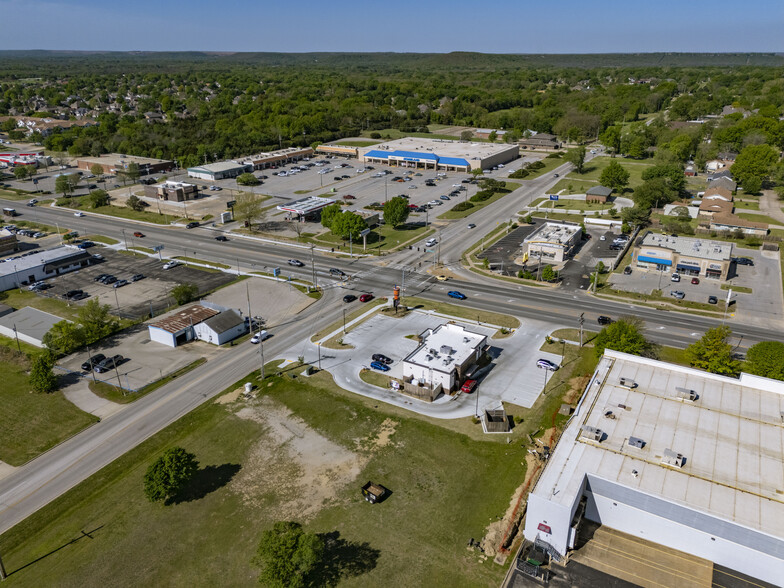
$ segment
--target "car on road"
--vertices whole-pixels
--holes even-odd
[[[271,336],[267,330],[262,330],[253,336],[250,341],[253,344],[257,344],[265,340]]]
[[[372,355],[372,359],[373,361],[377,361],[388,365],[394,362],[392,359],[382,354],[377,353]]]
[[[144,274],[136,274],[130,278],[130,282],[136,282],[146,278],[145,277]]]
[[[226,236],[222,235],[220,235],[215,237],[215,240],[221,242],[226,242],[229,240]]]
[[[348,294],[343,297],[343,301],[344,303],[348,303],[352,302],[358,298],[354,295]]]
[[[558,173],[554,173],[553,176],[554,178],[558,178],[559,176],[559,174]]]
[[[163,269],[166,270],[171,269],[180,265],[182,263],[176,260],[171,260],[169,261],[163,265]]]
[[[696,285],[700,283],[699,279],[697,277],[693,277],[691,280],[691,284]]]
[[[83,212],[78,211],[74,213],[74,216],[79,217],[83,217],[85,216]]]
[[[35,206],[38,202],[38,200],[36,199],[30,199],[27,204],[29,206]]]
[[[623,274],[626,275],[631,275],[632,273],[632,267],[630,266],[626,266],[623,271]]]
[[[682,291],[675,290],[670,292],[670,295],[675,298],[679,300],[681,300],[685,298],[685,293]]]
[[[674,282],[680,282],[681,278],[681,276],[677,273],[673,273],[671,277],[671,281]]]
[[[145,236],[142,232],[138,231],[136,231],[133,233],[134,237],[140,238],[144,238]]]
[[[113,285],[114,288],[119,288],[124,286],[128,284],[128,281],[124,279],[119,279],[121,280],[117,280]]]
[[[468,394],[473,392],[477,384],[477,381],[472,379],[468,379],[470,380],[466,380],[461,388],[461,392]]]
[[[536,363],[537,367],[541,369],[545,369],[553,372],[558,370],[560,366],[552,361],[546,359],[540,358]]]
[[[473,223],[469,223],[467,226],[468,229],[472,229],[476,228],[476,225]]]
[[[337,268],[330,268],[329,273],[336,276],[341,276],[341,277],[346,275],[343,271]]]
[[[611,324],[613,321],[612,317],[604,316],[603,315],[598,317],[598,324],[603,325],[607,325]]]
[[[186,229],[190,229],[195,228],[199,226],[199,222],[195,221],[190,221],[192,222],[187,223],[185,227]]]
[[[455,299],[464,300],[468,297],[467,296],[458,291],[448,291],[448,296]]]
[[[711,304],[718,304],[718,298],[715,296],[709,296],[708,299],[708,303]]]
[[[99,363],[93,368],[96,373],[101,373],[106,372],[117,367],[122,363],[124,359],[122,355],[117,354],[111,357],[105,359]]]
[[[99,353],[92,356],[80,366],[83,371],[92,371],[94,368],[96,366],[106,359],[106,355]]]
[[[364,303],[370,301],[374,298],[373,294],[365,293],[366,294],[362,294],[359,298],[359,301]]]
[[[289,259],[288,262],[289,265],[299,267],[303,267],[304,263],[296,259]]]
[[[437,240],[434,238],[430,238],[425,242],[425,246],[428,247],[429,247],[433,246],[437,244]]]
[[[390,367],[383,363],[377,361],[373,361],[370,365],[371,368],[384,372],[389,371]]]
[[[437,275],[436,278],[439,281],[446,281],[449,279],[448,276],[444,275]]]
[[[350,194],[347,194],[342,197],[345,200],[355,200],[356,198],[356,197]]]
[[[447,201],[451,200],[450,199],[450,197],[445,195],[441,195],[439,198],[442,200]]]

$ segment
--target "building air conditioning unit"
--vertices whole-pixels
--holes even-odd
[[[628,444],[632,447],[638,448],[639,449],[643,449],[645,445],[645,441],[639,438],[631,436],[628,440]]]
[[[676,387],[676,397],[681,400],[693,402],[699,397],[696,392],[692,390],[686,388],[680,387]]]
[[[587,425],[583,425],[581,428],[580,438],[590,441],[601,442],[604,434],[602,430],[598,428],[591,426]]]
[[[685,456],[670,449],[665,449],[662,458],[662,464],[678,468],[682,468],[686,460]]]

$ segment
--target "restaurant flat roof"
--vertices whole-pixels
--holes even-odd
[[[451,372],[455,367],[460,365],[486,341],[487,336],[470,331],[459,325],[452,323],[445,323],[433,329],[428,329],[420,335],[423,341],[404,361],[433,369],[434,371]]]
[[[583,480],[587,474],[778,537],[784,536],[784,382],[743,374],[737,379],[607,350],[572,419],[559,442],[533,493],[549,501],[569,506],[583,489]],[[601,430],[597,437],[591,427]]]

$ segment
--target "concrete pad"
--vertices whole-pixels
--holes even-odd
[[[66,398],[83,411],[94,415],[101,419],[103,419],[123,409],[127,406],[104,399],[91,392],[88,387],[89,381],[83,380],[62,390]]]
[[[16,469],[15,467],[5,463],[5,462],[0,461],[0,480],[7,476],[13,473]]]

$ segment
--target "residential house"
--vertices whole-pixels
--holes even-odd
[[[727,190],[734,193],[737,189],[737,183],[729,177],[725,176],[720,177],[712,180],[708,183],[708,189],[715,188],[721,188]]]
[[[732,202],[734,198],[732,192],[726,188],[718,187],[711,187],[706,190],[702,196],[703,200],[722,200],[728,202]]]
[[[740,231],[747,235],[763,237],[768,234],[769,224],[755,222],[742,219],[733,214],[719,214],[712,217],[709,226],[710,230],[721,232],[733,232]]]

